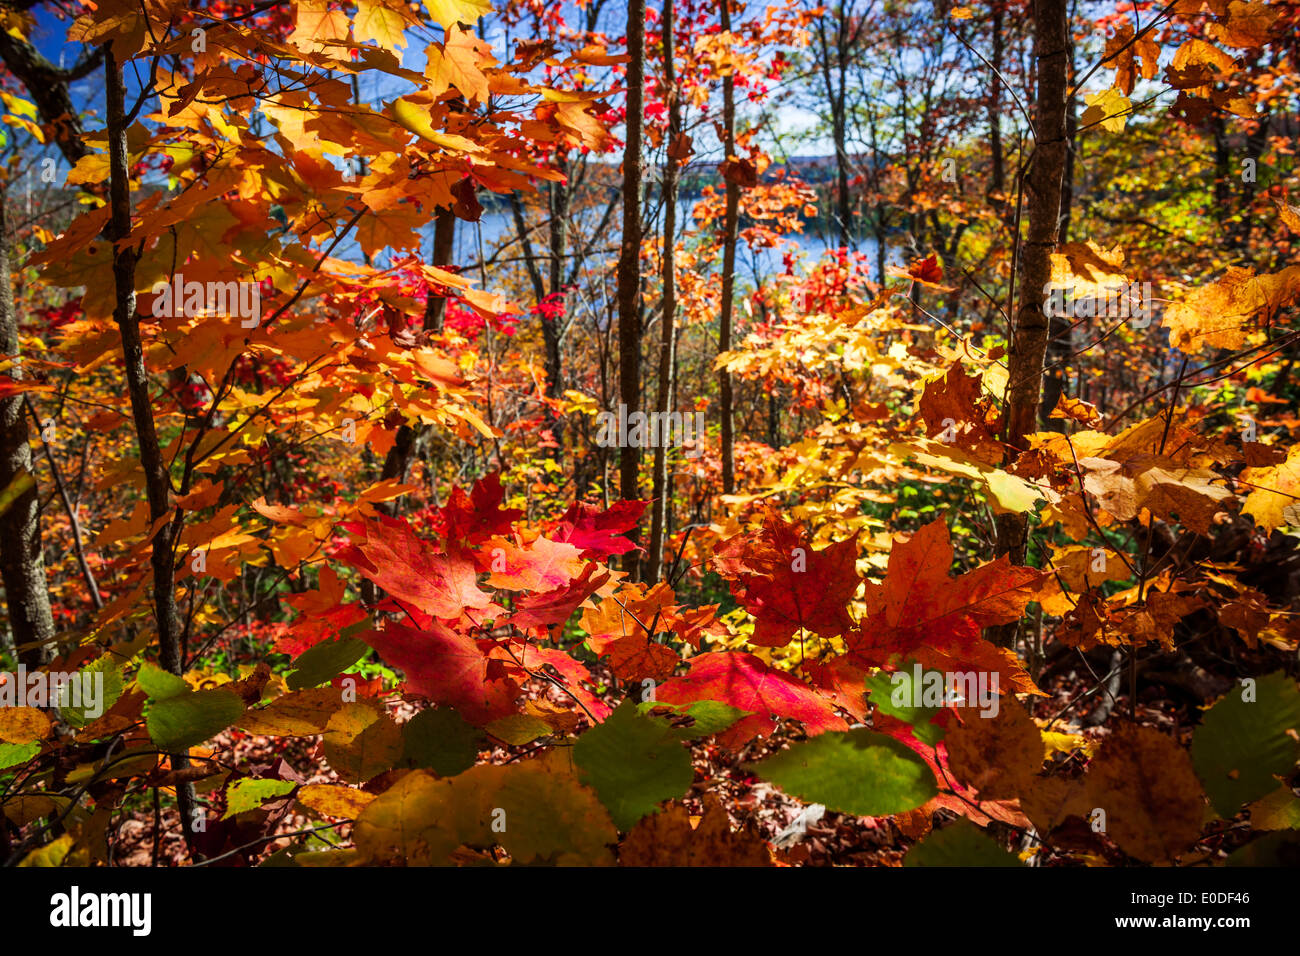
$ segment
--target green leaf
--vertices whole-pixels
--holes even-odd
[[[346,705],[331,716],[323,734],[322,747],[330,766],[344,779],[350,782],[363,783],[394,767],[403,759],[404,743],[401,728],[376,705],[358,701]]]
[[[285,795],[294,790],[297,785],[291,781],[278,779],[263,779],[243,778],[231,784],[226,790],[227,810],[221,819],[227,819],[239,813],[255,809],[263,802],[268,799]]]
[[[38,753],[42,745],[38,742],[27,744],[15,744],[0,742],[0,770],[24,763]]]
[[[638,716],[634,703],[625,700],[605,721],[583,734],[572,749],[581,780],[595,790],[619,830],[628,831],[643,817],[655,811],[659,802],[683,795],[691,785],[693,777],[689,754],[674,729],[661,719]]]
[[[180,695],[155,702],[151,705],[147,720],[147,726],[150,737],[161,750],[168,752],[178,752],[209,739],[238,721],[244,711],[243,702],[232,690],[214,689]]]
[[[338,639],[327,640],[314,645],[297,658],[291,665],[294,669],[287,679],[289,690],[300,690],[315,687],[331,680],[364,657],[371,648],[363,640],[341,634]]]
[[[637,704],[638,713],[644,716],[657,709],[667,708],[679,715],[689,717],[694,721],[688,726],[675,725],[674,730],[682,739],[693,740],[721,732],[752,713],[719,701],[709,700],[699,700],[686,705],[676,705],[650,701]]]
[[[551,726],[538,717],[525,714],[515,714],[503,717],[488,723],[484,729],[495,738],[509,745],[516,746],[526,744],[553,732]]]
[[[162,700],[189,692],[191,688],[183,678],[165,671],[151,663],[145,663],[140,669],[136,676],[137,685],[153,700]]]
[[[882,671],[866,679],[865,686],[870,695],[869,701],[880,712],[912,725],[914,736],[933,747],[942,739],[945,733],[945,729],[931,723],[931,718],[941,711],[942,707],[911,706],[910,702],[923,700],[922,693],[925,682],[926,672],[922,672],[921,684],[916,683],[913,669],[905,665],[892,674]],[[895,703],[895,694],[901,703]]]
[[[85,727],[112,707],[120,699],[125,686],[122,673],[106,654],[92,662],[78,672],[74,683],[66,684],[59,692],[55,704],[63,721],[76,728]],[[98,696],[99,700],[91,700],[83,691],[87,674],[91,677],[92,687],[91,696]]]
[[[786,750],[746,768],[807,803],[823,803],[828,809],[864,816],[884,816],[908,811],[923,804],[938,793],[933,774],[920,756],[892,737],[863,728],[843,732],[828,732],[791,746]]]
[[[1300,829],[1300,802],[1288,786],[1282,785],[1266,796],[1254,802],[1247,808],[1250,813],[1250,824],[1253,829],[1266,830]]]
[[[1191,748],[1192,762],[1216,811],[1225,819],[1234,816],[1243,803],[1263,796],[1279,786],[1275,776],[1287,774],[1295,765],[1300,745],[1287,731],[1300,728],[1300,694],[1294,682],[1281,671],[1256,679],[1256,699],[1252,702],[1243,700],[1243,690],[1238,688],[1219,700],[1205,713],[1201,724],[1194,732]]]
[[[1021,865],[1015,857],[998,846],[996,842],[965,818],[961,818],[951,825],[933,832],[910,850],[904,859],[904,867],[1016,867]]]
[[[401,727],[404,746],[404,763],[417,769],[430,768],[440,777],[453,776],[474,766],[479,751],[487,742],[482,733],[452,708],[423,709]]]

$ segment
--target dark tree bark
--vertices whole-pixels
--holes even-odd
[[[68,162],[75,163],[89,152],[83,141],[79,114],[73,105],[68,85],[97,68],[104,56],[103,50],[99,49],[82,63],[70,70],[56,68],[29,43],[4,31],[0,31],[0,55],[9,71],[22,81],[38,110],[43,124],[52,129],[55,141]]]
[[[1067,0],[1035,0],[1033,7],[1034,53],[1037,65],[1034,116],[1036,140],[1025,176],[1028,227],[1019,265],[1019,300],[1009,354],[1005,441],[1015,452],[1026,448],[1025,436],[1036,428],[1049,323],[1043,307],[1051,272],[1050,256],[1058,241],[1062,183],[1066,154],[1067,37]],[[1009,555],[1013,564],[1024,564],[1027,544],[1027,520],[1024,514],[1008,513],[996,518],[996,553]],[[996,642],[1010,647],[1017,629],[1015,624],[993,630]]]
[[[435,229],[430,264],[434,266],[444,266],[451,263],[454,245],[456,217],[451,207],[439,207],[435,215]],[[438,333],[444,330],[446,306],[446,295],[434,295],[431,291],[426,300],[423,328],[427,331]]]
[[[31,483],[0,515],[0,574],[4,585],[11,633],[20,663],[34,669],[48,663],[53,653],[48,642],[55,636],[42,551],[39,502],[34,476],[23,393],[0,399],[0,492],[10,487],[13,482],[31,476]],[[19,330],[11,286],[10,255],[5,189],[0,183],[0,353],[19,359]],[[22,378],[21,367],[16,361],[10,376],[16,379]]]
[[[831,129],[836,165],[836,192],[834,214],[840,246],[849,248],[853,246],[852,212],[853,205],[849,192],[849,161],[847,149],[847,69],[861,30],[861,21],[855,23],[852,3],[846,8],[841,5],[828,15],[824,14],[817,18],[818,57],[827,105],[830,111]],[[833,36],[827,33],[827,20],[833,21]]]
[[[662,12],[664,87],[668,101],[668,150],[663,171],[662,204],[664,212],[662,247],[662,277],[663,295],[658,377],[657,411],[664,413],[671,411],[675,365],[675,342],[677,299],[675,281],[675,254],[676,208],[678,193],[678,164],[674,154],[677,139],[681,133],[681,108],[676,84],[673,0],[664,0]],[[650,581],[658,581],[661,571],[671,492],[668,477],[666,437],[662,432],[654,450],[653,481],[653,509],[645,578]]]
[[[571,190],[567,155],[562,151],[557,154],[555,166],[565,177],[564,182],[553,182],[549,184],[548,197],[550,221],[548,233],[549,259],[548,292],[553,301],[563,302],[565,285],[565,260],[568,244],[568,224]],[[564,318],[560,316],[553,318],[543,315],[542,320],[545,371],[547,378],[545,393],[547,397],[554,400],[559,399],[563,391],[563,370],[561,344]],[[546,426],[551,432],[556,444],[553,453],[557,461],[562,460],[564,444],[564,417],[548,407],[546,413]]]
[[[43,560],[36,486],[19,496],[0,520],[0,563],[15,644],[34,645],[18,652],[19,661],[33,668],[49,661],[52,649],[45,643],[54,633]],[[53,140],[69,163],[75,163],[88,152],[82,140],[81,120],[69,94],[68,85],[98,67],[104,55],[101,49],[69,71],[57,68],[24,39],[0,30],[0,56],[9,72],[23,83],[38,111],[42,124],[53,133]],[[33,469],[24,409],[24,397],[20,395],[0,401],[0,488],[5,488],[18,473]],[[0,350],[16,357],[19,349],[17,321],[10,282],[9,246],[4,193],[0,190]]]
[[[1065,391],[1068,378],[1068,364],[1072,348],[1070,319],[1066,316],[1051,316],[1049,327],[1049,338],[1045,358],[1045,369],[1042,397],[1039,408],[1039,425],[1043,430],[1062,431],[1062,420],[1049,418]],[[1074,47],[1067,21],[1067,80],[1071,89],[1066,106],[1065,132],[1066,144],[1065,164],[1062,179],[1059,221],[1059,243],[1068,241],[1071,218],[1076,163],[1077,137],[1077,96],[1072,89],[1075,82]]]
[[[732,343],[734,278],[738,224],[739,184],[731,177],[727,177],[726,185],[724,222],[722,279],[719,332],[719,353],[730,351]],[[734,399],[730,372],[723,368],[719,373],[720,411],[721,417],[720,448],[723,489],[725,494],[733,494],[735,489],[734,458]],[[726,160],[733,160],[735,148],[735,112],[734,77],[729,73],[723,78],[724,106],[724,151]],[[729,0],[723,0],[721,7],[721,24],[724,32],[730,32],[731,26]]]
[[[993,70],[990,80],[987,121],[989,128],[991,157],[990,194],[1003,197],[1005,193],[1005,178],[1001,126],[1001,74],[1003,58],[1003,0],[993,0],[991,26],[992,39],[991,62]],[[1006,204],[1004,198],[997,198],[994,204],[1000,208]]]
[[[644,109],[644,38],[645,0],[629,0],[627,19],[627,46],[630,59],[627,71],[626,142],[623,160],[622,206],[623,210],[622,239],[617,269],[617,291],[620,385],[620,400],[629,415],[640,409],[640,370],[642,327],[640,304],[640,251],[642,239],[641,206],[643,113]],[[619,458],[620,498],[636,500],[641,454],[639,448],[621,447]],[[628,552],[629,571],[634,580],[637,576],[635,552]],[[635,531],[628,536],[635,540],[638,535]]]
[[[176,541],[183,525],[179,509],[172,520],[163,520],[170,511],[171,483],[156,434],[136,305],[135,276],[138,251],[129,245],[119,245],[131,232],[131,206],[124,85],[121,70],[110,48],[105,46],[105,61],[111,216],[107,232],[114,249],[112,265],[116,292],[114,318],[121,334],[128,391],[143,470],[151,524],[158,527],[151,544],[155,616],[162,667],[179,676],[184,672],[184,649],[174,590]],[[177,785],[178,808],[187,845],[193,853],[193,812],[195,805],[193,784]],[[180,770],[189,766],[187,754],[172,754],[172,769]]]

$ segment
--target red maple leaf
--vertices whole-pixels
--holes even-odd
[[[548,536],[556,541],[570,543],[582,549],[585,556],[601,558],[630,551],[638,546],[620,535],[636,527],[647,503],[639,500],[624,500],[616,503],[603,513],[595,506],[576,501],[558,521]]]
[[[733,594],[756,620],[753,644],[769,647],[786,646],[801,627],[826,638],[842,634],[853,625],[847,607],[861,581],[855,568],[857,553],[856,537],[821,550],[813,550],[799,525],[787,522],[774,512],[769,512],[758,534],[741,534],[719,545],[714,557],[714,568],[730,581]]]
[[[521,662],[530,670],[536,670],[539,665],[549,664],[558,672],[567,691],[597,721],[603,721],[612,711],[610,707],[594,695],[585,685],[595,683],[587,667],[564,651],[558,649],[529,646],[519,653]]]
[[[458,547],[446,553],[438,553],[436,546],[419,538],[405,521],[381,515],[377,521],[366,519],[343,527],[356,536],[353,544],[339,551],[339,558],[349,563],[395,598],[409,602],[422,611],[435,617],[449,619],[459,618],[466,609],[480,610],[491,606],[491,597],[477,587],[475,565],[469,553]]]
[[[510,535],[514,522],[524,517],[522,510],[501,508],[504,492],[497,472],[478,480],[469,496],[460,486],[453,487],[447,503],[438,512],[444,523],[444,536],[450,540],[465,540],[471,543],[476,543],[488,537]]]
[[[846,722],[835,713],[833,704],[810,687],[789,674],[769,666],[749,653],[724,651],[701,654],[691,659],[689,674],[668,681],[656,690],[656,701],[680,705],[702,700],[720,701],[751,713],[718,736],[720,744],[734,749],[756,736],[771,734],[778,718],[794,718],[801,721],[810,735],[847,728]]]
[[[504,673],[500,662],[491,660],[488,654],[496,644],[490,640],[478,641],[435,621],[426,628],[418,630],[394,623],[388,623],[384,630],[371,630],[361,636],[387,664],[403,671],[410,691],[454,708],[469,722],[480,725],[515,712],[514,702],[519,692],[519,685]]]
[[[505,622],[521,629],[537,627],[548,627],[566,622],[583,602],[600,588],[609,578],[609,572],[601,569],[600,565],[591,562],[584,569],[582,575],[573,579],[564,587],[540,593],[530,594],[516,602],[516,611]]]
[[[487,583],[494,587],[514,591],[553,591],[564,587],[578,575],[586,565],[580,558],[580,549],[572,544],[556,542],[541,536],[523,547],[503,538],[492,537],[486,542],[479,554],[480,565],[492,574]]]
[[[298,610],[300,616],[293,623],[289,634],[278,639],[276,643],[276,651],[296,657],[315,644],[335,636],[344,629],[365,619],[368,615],[360,604],[345,603],[344,586],[336,572],[326,564],[320,571],[317,589],[297,594],[286,594],[283,601]]]
[[[1035,597],[1045,574],[1032,568],[1013,567],[1005,555],[964,575],[949,576],[954,556],[947,527],[940,518],[909,536],[895,537],[883,583],[866,583],[866,616],[847,638],[850,657],[859,666],[884,666],[894,658],[917,660],[927,667],[942,670],[997,670],[1011,682],[1005,690],[1033,690],[1033,685],[1012,654],[983,640],[982,628],[1017,620]]]
[[[908,268],[908,274],[913,278],[923,283],[935,285],[941,283],[943,279],[943,272],[942,265],[938,262],[937,255],[932,254],[924,259],[915,259]]]

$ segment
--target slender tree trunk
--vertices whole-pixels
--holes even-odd
[[[1039,408],[1039,423],[1042,430],[1063,431],[1062,420],[1049,417],[1064,393],[1068,379],[1068,364],[1072,348],[1070,319],[1064,315],[1054,315],[1050,319],[1042,397]],[[1073,199],[1077,141],[1077,96],[1070,95],[1066,105],[1065,133],[1066,145],[1065,165],[1062,180],[1059,219],[1059,242],[1068,241]],[[1074,48],[1067,21],[1067,82],[1072,87],[1075,81]]]
[[[642,237],[640,201],[642,174],[642,147],[644,96],[644,38],[645,0],[629,0],[627,19],[627,43],[630,59],[627,70],[626,141],[623,162],[623,216],[621,249],[617,267],[617,290],[620,384],[620,400],[629,416],[640,409],[640,360],[642,329],[640,306],[640,252]],[[638,479],[641,454],[639,448],[621,446],[619,459],[620,497],[625,500],[638,498]],[[636,551],[630,551],[626,559],[631,577],[637,579]],[[635,530],[630,536],[634,541],[639,534]]]
[[[874,106],[868,110],[868,126],[872,158],[871,164],[872,190],[875,197],[873,220],[873,231],[875,239],[876,276],[878,284],[883,287],[885,283],[887,248],[887,205],[881,192],[880,173],[883,166],[878,143],[878,125]]]
[[[113,271],[116,293],[114,318],[120,330],[129,398],[140,452],[151,524],[159,527],[152,540],[151,563],[153,573],[155,616],[162,667],[179,676],[184,672],[184,650],[174,591],[175,543],[182,524],[179,512],[169,521],[171,483],[158,441],[152,409],[136,305],[135,280],[137,253],[133,247],[118,245],[131,232],[131,202],[128,163],[125,93],[121,70],[110,48],[106,48],[105,61],[111,216],[107,235],[113,244]],[[185,840],[192,853],[195,800],[192,783],[175,787]],[[172,754],[172,768],[178,771],[189,766],[187,754]]]
[[[1073,31],[1069,25],[1073,23],[1077,6],[1077,0],[1072,0],[1067,25],[1067,81],[1071,90],[1066,105],[1065,131],[1067,144],[1065,169],[1063,174],[1059,240],[1063,243],[1069,241],[1075,180],[1080,166],[1078,131],[1078,93],[1073,88],[1077,80]]]
[[[846,135],[846,122],[843,91],[841,86],[840,95],[833,109],[833,136],[837,162],[837,216],[840,246],[844,248],[853,248],[852,215],[852,203],[849,191],[849,183]]]
[[[1005,441],[1014,451],[1026,448],[1025,436],[1035,429],[1049,325],[1043,306],[1051,272],[1050,256],[1058,241],[1062,182],[1066,153],[1067,33],[1067,0],[1034,0],[1034,49],[1037,65],[1036,101],[1034,110],[1037,139],[1026,175],[1028,232],[1021,253],[1019,300],[1009,355]],[[996,553],[1009,555],[1013,564],[1024,564],[1027,544],[1027,518],[1021,513],[998,515]],[[1015,641],[1015,624],[995,629],[996,642],[1008,647]]]
[[[1003,55],[1003,11],[1002,0],[993,0],[991,25],[992,39],[991,64],[994,70],[990,80],[988,116],[991,156],[990,194],[1005,197],[1005,183],[1004,162],[1001,129],[1001,74]],[[1000,207],[1005,205],[1005,198],[995,199],[995,204]]]
[[[39,522],[37,490],[34,486],[16,499],[0,521],[0,576],[5,586],[12,634],[17,645],[46,641],[54,632],[45,576]],[[9,71],[22,82],[40,114],[41,121],[68,162],[74,163],[88,152],[82,140],[80,118],[69,93],[68,84],[97,68],[102,52],[97,52],[71,71],[56,68],[27,41],[0,30],[0,57]],[[0,401],[0,488],[6,487],[19,472],[33,470],[22,395]],[[4,209],[0,209],[0,350],[17,358],[19,348],[17,316],[14,307],[10,277],[8,229]],[[32,668],[48,662],[53,649],[42,643],[18,653],[19,660]],[[6,200],[0,189],[0,207]],[[20,377],[16,367],[12,377]]]
[[[553,302],[564,304],[564,270],[568,241],[568,223],[570,196],[567,155],[562,151],[557,154],[556,167],[565,177],[565,182],[550,182],[548,194],[550,219],[549,234],[549,258],[548,293]],[[545,393],[548,398],[558,401],[563,391],[563,373],[561,347],[561,336],[564,320],[564,312],[553,317],[542,315],[542,327],[545,353],[546,389]],[[546,423],[556,443],[553,456],[557,462],[562,461],[564,446],[564,417],[549,407],[546,413]]]
[[[439,207],[435,215],[435,229],[430,264],[434,266],[445,266],[452,261],[455,235],[456,217],[452,207]],[[427,331],[438,333],[442,332],[445,324],[446,295],[434,295],[431,291],[426,300],[423,328]]]
[[[852,242],[851,219],[851,202],[848,189],[848,160],[846,138],[846,51],[847,12],[840,8],[835,17],[836,36],[833,49],[826,33],[824,16],[818,19],[817,29],[821,47],[820,63],[826,98],[830,110],[832,135],[836,165],[836,193],[834,206],[837,231],[840,247],[849,248]],[[729,20],[729,13],[724,19],[724,30]],[[832,51],[835,57],[834,71],[832,67]],[[835,83],[838,74],[838,89]]]
[[[16,394],[0,399],[0,492],[9,488],[14,481],[30,476],[31,482],[0,515],[0,575],[4,584],[11,633],[20,663],[34,669],[48,663],[53,653],[49,643],[55,632],[49,599],[42,551],[39,508],[23,394]],[[11,283],[9,242],[5,188],[0,182],[0,352],[14,360],[11,377],[21,379],[19,330]]]
[[[738,225],[739,184],[730,177],[726,181],[723,246],[723,267],[720,310],[719,339],[719,352],[730,352],[732,341],[734,278]],[[726,495],[735,492],[734,456],[734,399],[730,372],[724,368],[719,371],[719,383],[721,423],[720,448],[723,490]],[[734,76],[730,72],[723,78],[724,108],[724,151],[727,160],[733,160],[735,148],[735,113]],[[729,0],[723,0],[721,7],[721,23],[724,33],[731,30]]]
[[[663,0],[662,24],[665,95],[668,99],[668,147],[663,176],[662,201],[664,212],[662,247],[662,277],[663,295],[660,350],[659,357],[657,409],[661,413],[659,441],[655,442],[653,484],[653,512],[645,576],[648,581],[658,581],[661,571],[664,541],[667,530],[671,488],[668,481],[667,414],[672,409],[675,356],[675,325],[677,306],[675,279],[675,254],[676,208],[678,193],[678,162],[674,155],[677,139],[681,133],[681,108],[676,86],[673,0]]]

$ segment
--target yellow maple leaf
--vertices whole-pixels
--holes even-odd
[[[359,42],[375,41],[379,46],[389,49],[398,49],[406,46],[405,31],[407,24],[406,4],[386,0],[357,0],[357,11],[353,24],[353,36]]]
[[[448,31],[458,23],[472,24],[478,19],[488,13],[491,8],[490,0],[423,0],[431,17]]]
[[[1273,466],[1246,469],[1240,478],[1251,490],[1242,507],[1242,512],[1252,516],[1261,527],[1269,531],[1284,526],[1300,526],[1300,445],[1291,447],[1286,461]]]
[[[1109,132],[1122,132],[1125,126],[1127,116],[1131,108],[1130,99],[1114,88],[1110,88],[1085,97],[1087,107],[1079,120],[1081,130],[1096,125]]]
[[[1169,331],[1171,345],[1185,351],[1198,351],[1208,348],[1238,348],[1245,342],[1249,323],[1260,313],[1276,311],[1300,296],[1300,266],[1291,266],[1276,274],[1255,276],[1252,270],[1231,266],[1219,281],[1196,290],[1181,303],[1174,303],[1166,310],[1163,323]]]

